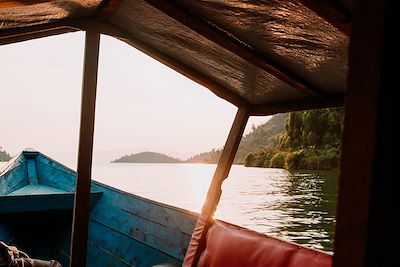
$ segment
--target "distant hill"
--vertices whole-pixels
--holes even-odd
[[[222,149],[214,149],[208,152],[204,152],[193,156],[186,160],[185,163],[203,163],[212,164],[217,163],[221,155]]]
[[[280,136],[285,132],[285,126],[288,116],[287,112],[283,114],[279,114],[273,115],[271,119],[265,123],[257,127],[253,127],[252,132],[243,137],[239,146],[234,162],[236,164],[244,164],[246,156],[250,153],[255,151],[260,150],[267,148],[274,148],[278,145]],[[213,150],[196,155],[193,156],[186,161],[190,163],[217,163],[221,154],[222,149],[213,149]]]
[[[252,132],[242,138],[242,139],[237,152],[234,163],[239,164],[244,164],[246,156],[251,152],[258,150],[263,149],[275,148],[278,144],[281,136],[285,131],[285,127],[288,117],[288,113],[282,113],[280,114],[273,115],[271,119],[265,123],[260,125],[257,127],[253,127]]]
[[[3,150],[3,149],[0,145],[0,162],[4,161],[8,161],[12,158],[11,157],[7,152]]]
[[[182,161],[178,159],[168,156],[164,154],[153,152],[142,152],[140,153],[127,155],[123,156],[120,158],[113,161],[111,162],[114,163],[182,163]]]

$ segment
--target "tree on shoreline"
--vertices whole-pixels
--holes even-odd
[[[0,145],[0,162],[3,161],[8,161],[12,158],[11,157]]]
[[[337,168],[339,163],[341,134],[343,117],[343,110],[339,108],[327,109],[311,110],[299,112],[290,112],[286,125],[284,133],[280,137],[279,144],[275,147],[267,147],[261,150],[250,152],[246,157],[245,162],[245,166],[252,167],[260,167],[283,168],[294,170],[304,169],[305,170],[327,170]]]

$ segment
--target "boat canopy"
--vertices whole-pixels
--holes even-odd
[[[290,0],[240,1],[205,0],[195,1],[173,0],[1,0],[0,5],[0,45],[76,31],[86,31],[81,113],[81,119],[71,253],[71,266],[85,266],[90,202],[90,187],[98,61],[100,33],[118,38],[209,89],[218,96],[237,106],[238,110],[209,189],[206,200],[194,230],[184,265],[194,267],[204,248],[208,230],[212,225],[212,217],[221,194],[221,184],[228,174],[249,116],[318,108],[342,106],[345,98],[345,110],[333,263],[334,267],[374,266],[392,266],[398,262],[395,246],[383,246],[392,242],[394,223],[394,203],[398,203],[395,176],[387,166],[395,166],[394,159],[387,151],[392,151],[395,143],[393,125],[398,117],[394,110],[395,91],[392,85],[399,83],[395,72],[396,35],[388,22],[398,17],[392,0]]]
[[[22,1],[6,0],[0,2],[0,44],[71,31],[92,29],[121,39],[187,76],[204,85],[219,96],[238,106],[252,106],[254,114],[270,114],[295,109],[325,107],[342,105],[346,81],[351,5],[351,1],[304,1],[300,0],[284,1],[192,1],[112,0],[36,0]]]

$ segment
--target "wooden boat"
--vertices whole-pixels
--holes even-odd
[[[69,262],[70,237],[76,173],[72,170],[36,151],[23,151],[6,166],[0,173],[0,240],[13,245],[37,258],[48,259],[56,259],[64,266],[68,266]],[[181,264],[185,254],[197,216],[195,213],[156,202],[127,193],[92,180],[88,248],[89,266],[151,266],[157,263],[168,262],[174,264]]]
[[[31,249],[38,248],[38,255],[52,255],[74,267],[89,265],[104,266],[147,266],[160,261],[181,263],[186,267],[205,266],[209,267],[234,266],[330,266],[330,256],[263,236],[213,219],[213,215],[221,195],[221,185],[228,174],[249,116],[269,115],[282,112],[329,107],[345,106],[345,114],[340,171],[338,204],[333,261],[334,267],[396,266],[398,262],[395,246],[389,246],[395,227],[394,212],[398,206],[396,175],[387,170],[387,166],[394,166],[391,145],[396,143],[391,126],[398,116],[393,108],[395,98],[393,87],[398,82],[391,66],[395,65],[391,44],[396,44],[389,20],[394,22],[394,0],[339,0],[241,1],[127,0],[2,0],[0,4],[0,45],[13,43],[76,31],[86,31],[79,149],[75,188],[73,172],[36,152],[24,152],[2,173],[1,190],[10,194],[15,187],[14,194],[1,196],[1,213],[0,235],[7,240],[17,240],[22,246]],[[181,210],[133,196],[91,181],[91,171],[100,34],[118,38],[204,86],[220,97],[239,108],[225,145],[201,212],[198,216]],[[41,160],[49,162],[48,177],[41,177]],[[61,208],[62,212],[47,211],[30,204],[37,202],[46,207]],[[62,177],[66,177],[65,186],[57,182],[56,170],[64,170]],[[29,228],[21,235],[13,228],[25,229],[24,219],[30,220]],[[39,184],[38,194],[14,195],[19,192],[26,193]],[[6,182],[18,168],[20,164],[21,174]],[[52,234],[44,225],[59,226]],[[107,206],[121,207],[127,201],[124,212]],[[61,244],[52,252],[49,244]],[[30,216],[16,213],[29,211]],[[44,236],[48,238],[43,242],[39,240]],[[71,250],[68,244],[71,233]],[[40,212],[44,216],[32,216]],[[28,186],[29,181],[37,184]],[[107,210],[110,214],[100,214]]]
[[[88,244],[88,266],[152,266],[162,262],[181,266],[198,216],[198,214],[192,212],[160,203],[118,190],[92,180]],[[28,150],[22,152],[8,163],[0,172],[0,230],[0,240],[17,246],[37,258],[46,259],[55,259],[64,266],[68,266],[71,224],[74,199],[76,173],[67,167],[36,151]],[[276,245],[275,250],[284,249],[288,260],[291,254],[296,254],[301,248],[302,260],[305,256],[310,267],[314,261],[323,264],[317,266],[328,266],[330,262],[330,255],[259,234],[218,220],[212,229],[207,247],[212,246],[224,253],[229,253],[234,242],[228,242],[229,239],[240,241],[242,247],[246,242],[253,252],[242,248],[240,254],[245,255],[268,250],[268,246]],[[273,259],[265,253],[261,260]],[[237,262],[226,266],[242,266]],[[230,258],[223,257],[223,262],[228,263]],[[251,248],[259,242],[259,249]],[[26,225],[35,226],[34,230]],[[207,251],[206,255],[214,255]],[[227,245],[218,244],[221,241]]]

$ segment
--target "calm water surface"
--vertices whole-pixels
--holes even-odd
[[[299,243],[308,245],[318,249],[332,251],[333,233],[335,219],[337,174],[333,172],[290,172],[281,169],[255,168],[248,168],[234,164],[228,179],[224,182],[222,198],[215,217],[264,233],[284,238]],[[199,212],[203,202],[216,165],[198,164],[113,164],[93,165],[93,177],[101,182],[134,194],[172,205]]]
[[[238,165],[234,165],[228,178],[223,185],[223,194],[215,217],[267,234],[276,236],[323,250],[332,251],[334,223],[335,219],[337,174],[333,172],[290,172],[281,169],[261,168],[248,168]],[[200,164],[94,164],[93,169],[93,179],[128,192],[158,201],[190,210],[199,212],[203,202],[216,165]],[[5,164],[0,161],[0,167]]]

